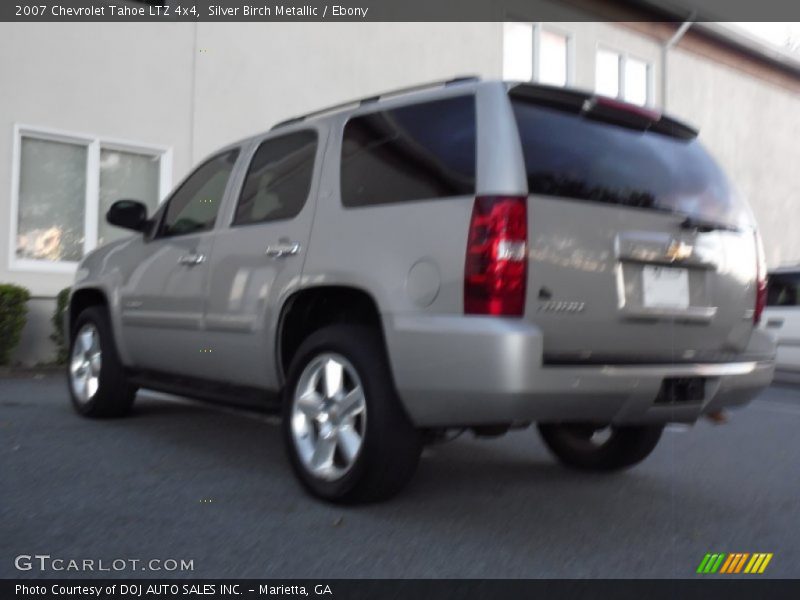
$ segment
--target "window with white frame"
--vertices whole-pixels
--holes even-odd
[[[572,36],[557,28],[535,23],[506,22],[504,26],[503,47],[503,79],[531,81],[552,85],[564,86],[572,82]]]
[[[624,100],[631,103],[643,106],[652,103],[653,98],[651,80],[652,65],[646,61],[626,55],[626,54],[603,48],[599,48],[596,57],[596,73],[595,90],[599,94]]]
[[[71,269],[84,254],[97,246],[127,235],[125,231],[107,225],[104,216],[111,204],[118,199],[129,198],[143,201],[152,212],[170,188],[171,152],[165,148],[63,133],[28,127],[17,127],[15,132],[14,185],[11,226],[11,268]]]

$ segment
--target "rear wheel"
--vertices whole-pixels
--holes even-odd
[[[663,430],[663,425],[620,426],[607,426],[592,424],[539,424],[538,428],[543,440],[551,452],[565,465],[579,469],[593,471],[612,471],[630,467],[644,460],[655,449]]]
[[[375,501],[387,498],[398,492],[413,475],[420,456],[420,436],[407,417],[394,390],[386,356],[379,336],[367,327],[349,325],[337,325],[324,328],[310,335],[301,345],[292,361],[285,391],[283,428],[286,447],[295,473],[306,488],[314,495],[332,502],[349,503]]]
[[[107,311],[103,306],[92,306],[81,312],[76,321],[70,340],[69,359],[67,365],[69,389],[73,405],[80,414],[89,417],[121,417],[129,411],[134,399],[137,389],[128,382],[123,366],[118,356]]]

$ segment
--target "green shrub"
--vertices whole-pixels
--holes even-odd
[[[7,365],[10,361],[12,352],[19,342],[22,330],[26,322],[27,308],[27,302],[30,297],[29,291],[25,288],[11,284],[0,284],[0,365]]]
[[[50,337],[56,346],[56,363],[63,364],[66,362],[68,353],[66,336],[64,329],[64,315],[68,306],[70,288],[68,287],[61,290],[56,297],[56,306],[53,314],[51,318],[51,322],[53,326],[53,332]]]

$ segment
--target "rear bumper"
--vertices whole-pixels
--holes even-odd
[[[510,319],[438,316],[430,317],[384,316],[384,323],[390,360],[397,390],[413,422],[422,427],[520,423],[534,421],[595,421],[621,423],[693,422],[703,414],[747,403],[772,381],[774,370],[774,344],[770,336],[759,330],[754,330],[747,356],[764,355],[765,360],[715,364],[638,365],[622,366],[542,366],[542,332],[534,325]],[[704,377],[704,396],[701,401],[667,404],[655,403],[664,378]]]

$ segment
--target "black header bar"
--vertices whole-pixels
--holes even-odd
[[[212,599],[225,598],[246,600],[296,598],[313,598],[321,600],[374,600],[393,599],[404,600],[449,598],[461,600],[497,599],[552,600],[579,598],[583,600],[643,600],[699,600],[768,598],[772,600],[796,600],[800,595],[800,580],[774,580],[749,577],[714,577],[685,580],[358,580],[229,580],[133,579],[1,580],[0,597],[6,600],[33,598],[49,600],[82,600],[92,598],[106,600],[130,600],[136,598]]]
[[[183,22],[245,22],[404,21],[409,22],[452,21],[668,21],[679,22],[689,19],[696,21],[800,21],[800,4],[794,0],[633,0],[336,0],[331,2],[315,0],[139,0],[4,0],[0,5],[0,21],[95,21],[148,22],[170,21]]]

